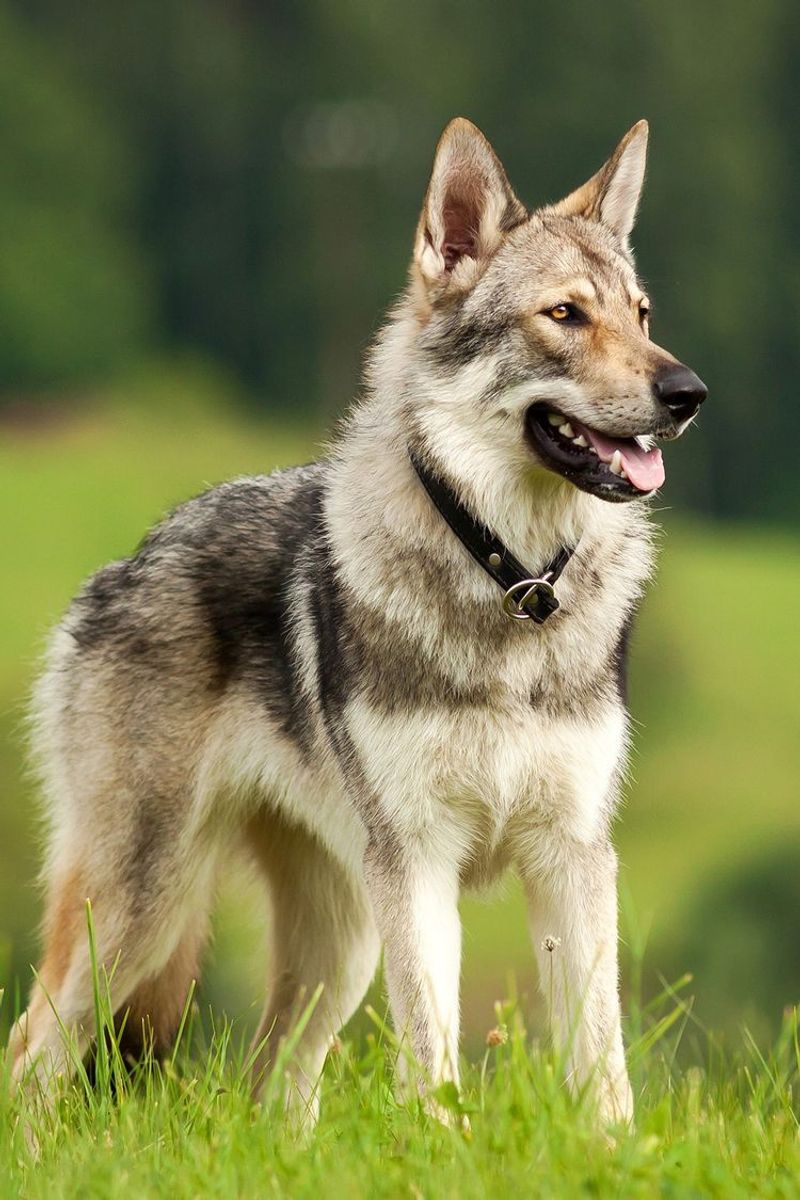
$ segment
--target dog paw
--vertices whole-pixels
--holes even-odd
[[[615,1081],[603,1080],[598,1090],[597,1099],[598,1116],[606,1136],[612,1145],[616,1145],[620,1134],[625,1134],[634,1127],[634,1108],[632,1091],[628,1080],[624,1079]]]

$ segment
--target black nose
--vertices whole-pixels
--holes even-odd
[[[707,395],[707,388],[694,372],[682,364],[670,364],[659,372],[653,382],[653,390],[656,398],[664,404],[676,420],[682,423],[695,415]]]

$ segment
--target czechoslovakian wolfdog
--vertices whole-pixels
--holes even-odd
[[[313,1119],[319,1075],[333,1037],[360,1004],[383,949],[393,1023],[414,1056],[409,1082],[421,1088],[458,1077],[461,888],[485,885],[512,866],[524,881],[535,953],[558,945],[548,986],[552,1027],[574,1085],[590,1087],[603,1121],[629,1119],[633,1103],[624,1061],[617,979],[615,856],[609,837],[628,743],[623,661],[632,617],[652,562],[645,501],[665,480],[657,438],[676,438],[693,419],[707,391],[697,376],[649,339],[647,300],[628,246],[644,174],[648,126],[635,124],[600,170],[565,200],[530,213],[516,196],[493,149],[470,121],[456,118],[441,136],[416,236],[408,284],[369,357],[365,398],[350,413],[328,456],[310,465],[223,484],[184,504],[155,529],[132,557],[98,571],[56,629],[34,698],[35,748],[49,809],[44,957],[30,1003],[12,1035],[13,1074],[45,1087],[70,1065],[59,1021],[88,1049],[93,1035],[92,985],[84,902],[92,899],[99,962],[116,966],[113,997],[130,1035],[168,1047],[203,952],[216,879],[234,849],[245,848],[264,877],[273,919],[271,978],[253,1073],[256,1094],[301,1007],[324,985],[290,1067],[287,1102]]]

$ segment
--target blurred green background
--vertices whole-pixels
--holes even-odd
[[[572,3],[337,0],[288,5],[264,0],[0,1],[0,563],[0,987],[26,988],[37,924],[35,791],[24,771],[24,705],[44,635],[84,576],[100,564],[128,552],[166,508],[220,478],[308,458],[356,391],[363,354],[388,304],[401,286],[436,137],[451,115],[466,114],[485,129],[529,205],[555,199],[589,175],[636,118],[652,122],[651,162],[636,238],[638,261],[655,300],[653,336],[698,370],[712,392],[698,429],[667,453],[662,570],[645,606],[634,647],[632,706],[638,725],[631,785],[618,833],[633,943],[649,930],[647,987],[691,969],[698,1017],[716,1028],[768,1031],[800,991],[800,865],[798,623],[800,485],[791,446],[800,440],[797,400],[800,242],[798,99],[800,24],[794,0]],[[510,971],[526,998],[535,987],[519,895],[511,884],[488,904],[466,901],[465,1020],[473,1041],[493,1022],[492,1002],[508,992]],[[262,899],[253,886],[226,886],[205,996],[235,1015],[253,1018],[265,968]]]

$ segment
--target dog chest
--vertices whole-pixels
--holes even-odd
[[[625,744],[625,716],[620,704],[609,705],[589,719],[540,713],[528,704],[455,710],[430,708],[407,714],[383,714],[367,703],[355,702],[348,713],[348,726],[374,796],[385,819],[400,833],[411,836],[441,822],[453,827],[453,836],[469,843],[471,833],[499,845],[512,819],[557,826],[582,841],[592,840],[607,809],[609,793]]]

